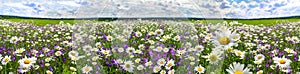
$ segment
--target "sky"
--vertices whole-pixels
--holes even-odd
[[[28,17],[56,18],[83,18],[106,17],[114,17],[118,18],[127,17],[137,17],[135,18],[144,17],[164,17],[203,18],[241,18],[245,19],[258,18],[286,17],[287,16],[300,16],[300,0],[0,0],[0,15],[8,15]]]

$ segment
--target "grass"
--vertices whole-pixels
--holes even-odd
[[[280,23],[295,22],[299,22],[300,20],[300,18],[288,18],[286,19],[261,19],[247,20],[191,20],[191,22],[198,23],[205,23],[203,24],[212,23],[214,24],[215,23],[220,23],[224,21],[230,22],[234,21],[238,21],[240,23],[252,25],[260,25],[262,24],[266,26],[277,25],[275,24]]]
[[[58,24],[62,21],[66,23],[74,24],[75,20],[58,20],[44,19],[4,19],[6,20],[14,22],[19,22],[28,23],[32,23],[38,26],[43,26],[49,24]]]
[[[234,21],[238,21],[239,23],[255,25],[259,25],[264,24],[262,25],[269,26],[274,25],[278,23],[295,22],[299,22],[300,20],[300,18],[285,18],[281,19],[262,19],[246,20],[241,19],[235,20],[188,20],[194,23],[205,23],[203,24],[211,23],[215,24],[216,23],[220,23],[225,21],[229,22]],[[83,20],[66,19],[45,19],[31,18],[27,18],[11,17],[0,17],[0,19],[9,20],[7,21],[17,22],[32,23],[38,26],[43,26],[49,24],[58,24],[62,21],[66,23],[68,23],[73,24],[77,22],[81,21]],[[92,19],[95,21],[113,21],[113,19]]]
[[[1,20],[7,20],[13,22],[20,22],[27,23],[31,23],[37,26],[44,26],[48,24],[59,24],[62,20],[64,23],[68,23],[73,24],[77,22],[84,21],[86,20],[75,19],[77,20],[71,19],[47,19],[31,18],[27,18],[11,17],[0,17]],[[92,19],[92,21],[111,21],[114,19]]]

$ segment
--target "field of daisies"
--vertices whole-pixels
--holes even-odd
[[[26,23],[19,23],[2,20],[0,22],[0,74],[17,74],[21,73],[32,74],[200,74],[287,74],[296,74],[300,72],[300,23],[279,23],[273,26],[265,26],[249,25],[237,22],[226,22],[214,24],[205,24],[180,21],[172,21],[164,20],[160,21],[140,20],[123,20],[108,22],[99,22],[87,21],[74,24],[63,23],[43,26],[37,26]]]

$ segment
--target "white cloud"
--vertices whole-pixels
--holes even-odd
[[[300,0],[274,0],[258,2],[254,1],[246,2],[247,1],[237,2],[232,2],[228,0],[219,1],[211,0],[206,1],[200,0],[100,0],[102,1],[96,0],[54,0],[50,1],[30,0],[10,0],[0,4],[0,14],[5,15],[31,16],[38,17],[42,17],[55,18],[59,17],[70,18],[77,18],[100,17],[187,17],[210,18],[259,18],[278,17],[289,16],[300,15]],[[26,6],[25,7],[24,3],[33,3],[40,6],[32,7]],[[38,13],[38,9],[39,10],[43,11]]]

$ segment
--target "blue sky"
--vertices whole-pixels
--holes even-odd
[[[22,16],[33,17],[56,18],[79,18],[102,17],[184,17],[207,18],[263,18],[276,17],[295,16],[300,15],[300,0],[53,0],[49,1],[39,0],[12,0],[4,1],[6,0],[1,0],[0,9],[0,15],[7,15]]]

